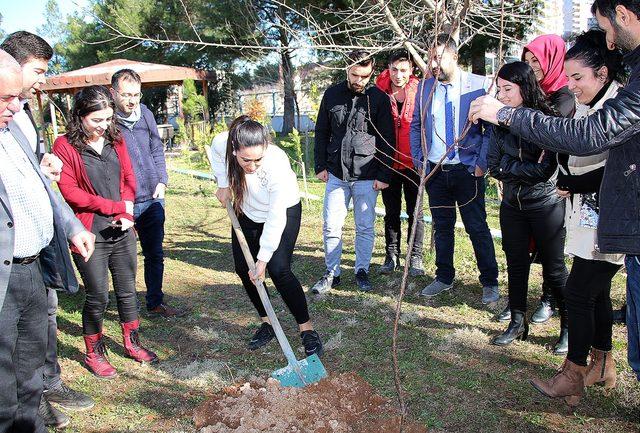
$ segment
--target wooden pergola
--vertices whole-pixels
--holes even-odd
[[[112,74],[121,69],[132,69],[140,75],[143,88],[182,84],[184,80],[191,79],[201,83],[206,102],[207,99],[208,82],[217,80],[215,71],[203,71],[192,68],[120,59],[110,61],[48,77],[46,83],[42,85],[40,90],[50,94],[67,94],[67,104],[70,105],[71,96],[81,89],[93,85],[101,85],[110,86]],[[41,93],[38,91],[37,98],[41,114],[42,112],[42,104]],[[55,116],[52,110],[52,121],[56,130]],[[208,110],[205,110],[205,120],[208,120]],[[183,108],[180,104],[180,113]]]

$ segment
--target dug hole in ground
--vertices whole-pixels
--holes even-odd
[[[345,373],[331,376],[317,383],[301,388],[284,388],[274,379],[255,379],[240,386],[228,387],[216,396],[204,402],[195,409],[194,420],[197,430],[201,433],[254,433],[261,432],[284,433],[296,432],[321,433],[350,433],[395,432],[399,431],[400,415],[397,405],[376,394],[371,386],[355,373]],[[407,433],[427,433],[426,427],[415,424],[407,424],[403,430]]]

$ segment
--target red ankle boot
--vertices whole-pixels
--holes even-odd
[[[158,361],[157,355],[153,352],[144,348],[140,345],[138,332],[139,324],[139,320],[135,320],[130,322],[122,323],[121,324],[123,335],[123,344],[125,349],[126,355],[138,362],[154,363]]]
[[[84,359],[84,363],[88,370],[98,377],[105,379],[110,379],[116,377],[117,375],[116,369],[110,364],[107,358],[107,351],[105,346],[102,332],[91,335],[83,335],[86,347],[86,354]]]

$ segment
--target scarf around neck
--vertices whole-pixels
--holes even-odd
[[[128,116],[118,111],[116,112],[117,122],[128,129],[132,131],[136,123],[140,120],[141,116],[141,108],[139,104],[138,107],[131,112]]]

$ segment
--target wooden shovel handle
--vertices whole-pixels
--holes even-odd
[[[295,368],[297,373],[299,370],[298,363],[294,353],[283,331],[267,294],[266,290],[262,281],[256,281],[255,284],[259,295],[268,317],[273,328],[279,343],[289,364]],[[251,272],[255,274],[255,263],[247,242],[237,217],[230,201],[227,201],[226,208],[239,244],[241,248],[247,264]]]

